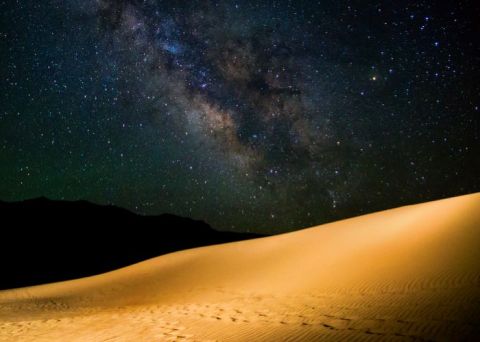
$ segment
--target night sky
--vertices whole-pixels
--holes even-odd
[[[42,196],[68,200],[82,199],[121,206],[142,214],[170,213],[204,220],[218,229],[267,233],[284,232],[347,217],[408,204],[480,191],[480,52],[479,5],[469,1],[373,1],[286,1],[34,0],[0,1],[0,199],[12,201]]]

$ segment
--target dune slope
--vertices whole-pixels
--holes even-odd
[[[0,341],[305,341],[354,340],[472,340],[480,338],[480,194],[474,194],[390,210],[276,236],[182,251],[166,255],[102,275],[65,282],[0,292]]]

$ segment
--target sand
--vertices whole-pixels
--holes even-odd
[[[112,272],[83,279],[0,292],[0,341],[332,341],[377,340],[407,341],[412,340],[474,340],[480,337],[480,193],[389,210],[276,236],[182,251],[162,256]]]

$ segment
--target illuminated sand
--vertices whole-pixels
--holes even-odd
[[[296,341],[365,340],[462,340],[479,338],[480,308],[480,193],[460,197],[390,210],[278,236],[184,251],[163,256],[103,275],[67,282],[0,292],[0,341]]]

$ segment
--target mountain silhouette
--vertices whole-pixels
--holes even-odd
[[[0,278],[0,289],[21,287],[88,276],[109,271],[160,255],[184,249],[260,237],[255,234],[216,231],[204,222],[167,214],[156,216],[140,216],[120,207],[99,205],[84,201],[55,201],[44,198],[39,198],[20,202],[0,202],[1,231],[0,250],[0,267],[2,274]]]

